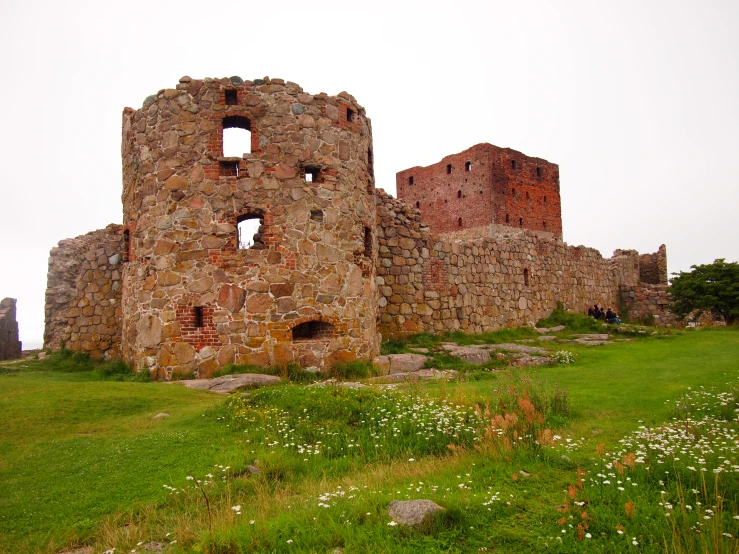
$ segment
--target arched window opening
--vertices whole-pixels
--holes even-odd
[[[448,164],[446,168],[447,175],[452,173],[452,165],[450,164]]]
[[[529,285],[529,273],[528,269],[524,269],[524,285],[528,287]]]
[[[462,218],[460,218],[462,217],[458,218],[458,227],[462,227]]]
[[[519,223],[520,227],[523,227],[523,218],[519,218]]]
[[[129,262],[130,260],[131,245],[130,238],[130,232],[127,228],[123,232],[123,241],[124,239],[123,249],[122,262]]]
[[[458,190],[457,198],[462,198],[462,194],[461,190]]]
[[[420,202],[418,201],[416,201],[416,208],[419,209],[420,209]]]
[[[321,321],[310,321],[298,325],[292,329],[292,341],[319,340],[327,340],[337,336],[336,330],[335,326],[327,322]]]
[[[471,172],[471,168],[472,164],[471,161],[467,161],[466,163],[465,161],[465,171],[469,172],[470,170]]]
[[[508,223],[510,222],[509,215],[510,214],[506,214],[505,218],[505,222]]]
[[[223,119],[223,157],[241,157],[246,153],[251,153],[251,123],[248,118],[241,116],[228,116]]]
[[[238,249],[256,249],[260,250],[265,248],[264,239],[264,223],[263,216],[259,214],[253,213],[242,215],[237,219],[238,245]]]

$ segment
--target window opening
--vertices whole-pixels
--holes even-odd
[[[446,170],[448,175],[452,173],[452,165],[450,164],[448,164]]]
[[[547,228],[547,224],[544,220],[543,225],[543,229],[546,230]]]
[[[314,167],[305,167],[305,182],[317,182],[319,178],[320,172],[320,168]]]
[[[462,218],[460,218],[462,217],[458,218],[458,226],[461,227],[462,227]]]
[[[372,258],[372,233],[370,227],[364,227],[364,256],[368,258]]]
[[[322,210],[311,210],[310,213],[310,219],[317,222],[323,222],[324,218],[324,214]]]
[[[130,258],[131,247],[130,238],[130,232],[127,228],[123,232],[124,245],[123,246],[123,262],[129,262]]]
[[[524,285],[528,287],[529,285],[529,273],[528,269],[524,269]]]
[[[515,198],[516,196],[516,192],[515,188],[512,188],[511,191],[512,196]]]
[[[508,223],[510,222],[509,218],[509,214],[506,214],[505,218],[505,222]]]
[[[247,117],[239,116],[228,116],[223,119],[223,157],[241,157],[246,153],[251,153],[251,122]]]
[[[238,245],[238,249],[265,249],[264,238],[264,223],[263,216],[259,214],[246,214],[241,216],[237,219]]]
[[[462,193],[460,189],[458,192],[457,198],[461,198],[462,197]]]
[[[526,200],[530,200],[530,196],[528,190],[526,193]]]
[[[511,167],[514,171],[517,167],[517,165],[515,160],[511,160]]]
[[[537,177],[541,177],[542,175],[542,169],[539,167],[537,167],[536,170]]]
[[[230,177],[239,177],[239,165],[237,161],[232,161],[222,160],[219,161],[220,169],[220,175]]]
[[[543,199],[545,206],[547,203],[547,198],[545,195]]]
[[[228,105],[237,105],[237,91],[234,89],[226,89],[225,92],[225,104]]]
[[[328,322],[318,321],[310,321],[298,325],[292,329],[292,341],[329,339],[336,336],[336,330],[334,326]]]
[[[471,169],[472,163],[470,161],[466,161],[468,162],[465,162],[465,171],[470,171]]]
[[[204,326],[203,319],[203,307],[201,306],[195,306],[194,309],[194,313],[195,327],[196,327],[200,328]]]
[[[352,109],[348,107],[347,106],[346,117],[347,122],[352,122],[354,119],[355,112]]]
[[[416,203],[416,208],[419,209],[420,209],[420,203],[418,200]]]
[[[414,183],[414,180],[413,176],[409,176],[408,180],[408,184],[411,185],[415,184]]]
[[[519,224],[522,228],[523,226],[523,218],[519,218]]]

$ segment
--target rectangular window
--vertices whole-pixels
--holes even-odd
[[[237,94],[236,90],[232,89],[229,89],[225,90],[225,104],[228,105],[237,105]]]
[[[199,328],[204,326],[203,319],[203,307],[199,306],[195,306],[194,309],[194,315],[195,327]]]

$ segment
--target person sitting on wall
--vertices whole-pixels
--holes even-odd
[[[608,307],[608,308],[605,315],[607,323],[616,324],[621,324],[621,320],[618,318],[617,314],[613,311],[611,307]]]

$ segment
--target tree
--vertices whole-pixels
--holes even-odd
[[[726,263],[724,259],[716,259],[713,264],[691,265],[692,271],[686,272],[673,273],[671,292],[673,300],[671,308],[678,316],[684,317],[695,310],[712,310],[722,315],[728,326],[732,324],[739,315],[739,263],[735,262]]]

